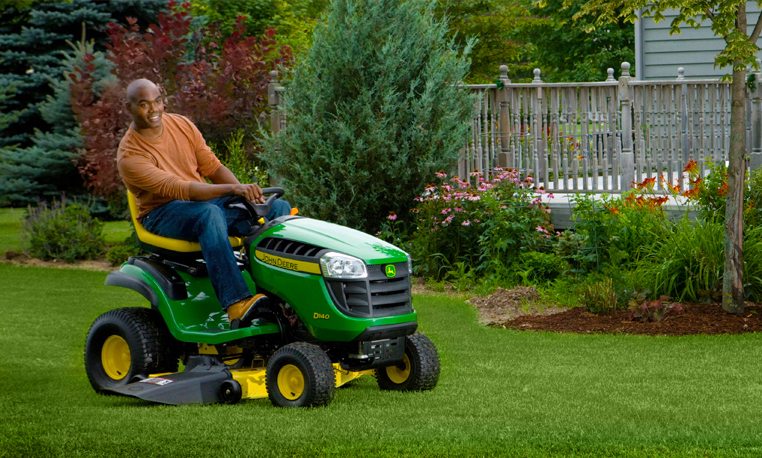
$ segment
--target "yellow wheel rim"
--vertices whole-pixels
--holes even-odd
[[[411,370],[411,366],[410,361],[406,353],[400,366],[390,366],[386,368],[387,375],[392,382],[396,384],[401,384],[405,382],[409,378]]]
[[[111,379],[120,380],[128,375],[131,365],[131,355],[129,347],[126,341],[121,336],[113,335],[106,339],[103,345],[101,354],[102,358],[102,364],[105,372]]]
[[[293,365],[289,364],[282,367],[278,374],[277,381],[278,388],[281,394],[288,400],[292,401],[298,399],[303,394],[305,386],[305,381],[304,376],[300,369]]]

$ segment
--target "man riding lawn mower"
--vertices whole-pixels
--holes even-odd
[[[136,198],[129,194],[130,207],[139,240],[151,255],[132,258],[107,277],[106,284],[134,289],[150,302],[151,308],[118,308],[102,315],[92,324],[86,340],[85,365],[90,383],[97,392],[123,395],[166,404],[210,403],[269,397],[273,405],[285,407],[326,405],[332,401],[336,387],[366,374],[374,374],[382,390],[416,391],[433,389],[439,379],[440,361],[434,344],[417,330],[417,314],[412,304],[410,258],[405,252],[388,243],[358,231],[322,221],[294,215],[281,216],[268,221],[264,219],[283,192],[279,187],[261,190],[268,198],[262,205],[240,198],[231,198],[226,205],[244,207],[258,222],[246,238],[229,238],[249,290],[259,294],[255,313],[249,323],[229,322],[212,287],[199,244],[157,236],[147,231],[137,218]],[[178,373],[179,361],[185,367]]]

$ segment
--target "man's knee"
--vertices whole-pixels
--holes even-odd
[[[289,202],[282,200],[277,200],[272,203],[271,208],[270,214],[268,215],[269,219],[273,219],[282,216],[290,214],[291,206]]]
[[[205,229],[212,227],[226,228],[227,227],[225,215],[224,211],[218,206],[211,204],[204,204],[200,210],[197,217],[197,224],[201,227]]]

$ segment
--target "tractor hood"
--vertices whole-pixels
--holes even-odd
[[[367,265],[400,262],[405,262],[408,258],[405,252],[393,245],[362,232],[332,223],[308,218],[292,218],[265,232],[264,237],[280,237],[305,243],[347,254],[362,259]]]

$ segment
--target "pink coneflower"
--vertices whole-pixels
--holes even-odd
[[[393,221],[397,219],[397,215],[393,212],[391,212],[389,216],[387,218],[391,221]]]
[[[445,215],[452,211],[451,210],[450,208],[445,208],[447,209],[444,209],[440,212],[444,215]]]
[[[470,226],[470,222],[471,221],[467,220],[463,222],[462,225],[465,226]]]

